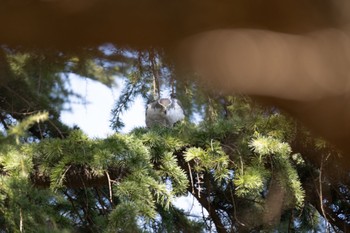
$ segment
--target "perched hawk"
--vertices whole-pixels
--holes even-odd
[[[151,127],[157,125],[159,125],[169,127],[173,127],[175,123],[180,121],[184,119],[184,112],[181,105],[180,101],[176,99],[176,98],[172,96],[171,98],[161,98],[147,105],[146,112],[146,125],[147,127]]]

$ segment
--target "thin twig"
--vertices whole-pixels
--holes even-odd
[[[196,173],[197,177],[197,181],[198,187],[197,186],[198,193],[198,197],[201,198],[201,193],[202,189],[201,186],[201,182],[200,177],[198,172]]]
[[[4,86],[4,88],[11,92],[16,96],[18,97],[30,107],[32,107],[32,105],[26,98],[19,94],[19,93],[8,86]]]
[[[234,218],[237,222],[238,223],[243,226],[245,226],[245,224],[238,220],[237,215],[237,211],[235,202],[234,198],[231,187],[230,189],[230,193],[232,201],[232,203],[234,208],[233,215],[234,213]]]
[[[109,194],[109,199],[111,204],[113,204],[113,195],[112,191],[111,182],[110,176],[108,172],[109,171],[106,171],[106,175],[108,180]]]
[[[188,163],[188,166],[190,178],[192,190],[192,194],[195,194],[194,187],[193,179],[192,174],[191,167],[188,161],[187,165]]]
[[[195,197],[196,196],[192,195],[192,204],[190,210],[189,208],[189,213],[191,213],[194,207],[195,203],[194,202]],[[188,216],[190,216],[189,214]]]
[[[74,202],[73,196],[72,198],[67,191],[63,191],[63,192],[68,198],[72,205],[73,209],[73,210],[76,214],[80,220],[82,224],[84,221],[77,208]]]
[[[323,154],[322,156],[320,169],[319,176],[319,191],[320,189],[319,193],[320,205],[322,213],[322,214],[324,217],[326,221],[327,226],[328,225],[328,221],[329,222],[327,218],[326,211],[324,209],[323,198],[323,194],[322,179],[323,169],[324,161],[327,161],[330,155],[331,154],[328,154],[326,159],[325,160]],[[332,217],[331,219],[333,220]]]
[[[99,205],[100,204],[102,211],[101,211],[103,215],[106,215],[107,211],[107,209],[105,205],[105,202],[102,200],[100,192],[98,188],[94,187],[94,189],[96,193],[98,201]]]
[[[56,129],[56,130],[60,135],[63,140],[64,138],[64,136],[58,127],[50,120],[47,121]]]
[[[154,52],[151,50],[149,53],[149,59],[151,64],[151,68],[153,75],[153,97],[156,99],[160,97],[160,87],[159,80],[158,69],[156,67],[156,60]]]
[[[22,212],[22,208],[20,208],[20,218],[19,229],[21,233],[23,232],[23,219]]]
[[[57,183],[58,186],[60,184],[63,183],[63,180],[66,174],[71,167],[73,165],[69,165],[67,169],[65,170],[60,179]]]

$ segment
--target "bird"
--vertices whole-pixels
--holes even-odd
[[[176,97],[173,93],[170,98],[160,98],[155,101],[148,104],[146,110],[146,126],[149,128],[156,126],[173,127],[176,123],[181,121],[185,118],[184,111],[181,105],[181,103]]]

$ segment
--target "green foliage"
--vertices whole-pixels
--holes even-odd
[[[272,229],[283,232],[287,229],[298,231],[319,229],[319,216],[312,205],[317,206],[319,200],[318,196],[306,197],[314,192],[315,186],[310,185],[308,176],[316,171],[315,167],[304,159],[305,152],[292,149],[290,145],[307,145],[307,153],[315,148],[319,156],[328,156],[332,151],[323,140],[315,139],[306,131],[300,132],[299,126],[274,108],[261,107],[245,96],[225,96],[206,91],[194,81],[175,80],[172,66],[163,62],[160,53],[153,49],[148,51],[122,51],[113,47],[89,48],[82,49],[75,54],[68,54],[51,50],[26,50],[19,48],[14,49],[3,46],[0,51],[1,68],[0,73],[4,78],[0,86],[0,122],[2,126],[0,137],[0,232],[202,232],[205,227],[211,232],[210,223],[229,231],[267,231]],[[155,127],[151,129],[138,128],[127,134],[115,134],[104,139],[91,139],[81,131],[64,126],[59,119],[60,111],[66,108],[67,99],[75,93],[68,88],[68,76],[71,72],[103,83],[108,86],[115,85],[115,75],[122,75],[125,84],[122,93],[113,110],[112,127],[117,130],[123,125],[119,115],[129,108],[136,96],[140,96],[146,101],[150,100],[154,80],[158,82],[161,89],[169,92],[175,90],[185,109],[188,121],[197,113],[202,121],[197,124],[186,121],[172,128]],[[172,203],[173,197],[183,195],[189,191],[209,213],[205,224],[197,218],[189,218],[185,212],[174,207]],[[349,192],[347,184],[341,184],[323,201],[332,209],[326,214],[345,219]],[[284,194],[281,212],[275,227],[263,221],[264,209],[268,209],[267,202],[276,182]]]
[[[196,147],[192,147],[187,150],[184,155],[186,162],[194,161],[194,170],[198,173],[205,171],[214,171],[214,180],[220,181],[228,177],[228,157],[223,150],[219,142],[214,142],[212,141],[210,145],[208,145],[206,149]]]
[[[112,170],[126,171],[121,180],[111,181],[113,198],[118,203],[109,218],[109,222],[118,229],[131,229],[140,217],[151,219],[156,218],[156,203],[167,209],[174,194],[183,193],[188,183],[184,171],[178,167],[176,158],[170,153],[163,154],[158,169],[154,171],[150,152],[152,149],[145,146],[145,138],[138,139],[134,134],[126,135],[117,134],[105,139],[90,139],[80,131],[75,130],[65,139],[47,139],[35,144],[25,144],[16,149],[16,147],[1,155],[0,162],[5,173],[2,177],[2,190],[4,199],[12,200],[10,204],[14,208],[19,205],[16,200],[26,200],[21,193],[30,190],[37,191],[35,187],[29,189],[31,173],[35,163],[39,176],[49,176],[51,192],[45,191],[49,193],[47,203],[43,204],[43,208],[55,209],[55,205],[49,204],[50,197],[55,200],[54,196],[63,196],[70,181],[66,179],[78,167],[90,176],[101,177]],[[130,214],[136,215],[127,218],[129,222],[119,221],[127,206]],[[3,220],[8,223],[16,215],[18,221],[18,213],[16,212]],[[167,188],[166,181],[173,182],[172,189]],[[36,213],[32,205],[27,210]],[[14,228],[18,227],[19,221],[12,224]],[[147,140],[150,144],[154,145],[153,141]],[[38,118],[32,117],[30,122]],[[172,143],[168,148],[174,148]],[[70,198],[79,201],[74,198],[75,194]],[[29,120],[24,122],[27,126]],[[22,223],[26,225],[26,220]]]
[[[263,167],[261,166],[248,166],[250,167],[239,169],[237,170],[240,171],[236,174],[235,178],[234,183],[236,187],[236,192],[237,196],[242,197],[248,196],[256,198],[260,197],[262,192],[267,188],[267,183],[270,176],[269,172]]]
[[[171,153],[169,152],[164,155],[160,162],[160,168],[159,172],[160,176],[170,178],[170,179],[172,186],[173,193],[177,195],[183,194],[186,189],[188,185],[188,182],[187,177],[184,171],[178,166],[178,162],[176,157]]]
[[[93,140],[89,139],[79,131],[74,131],[66,140],[52,140],[44,141],[36,146],[36,151],[42,151],[43,154],[36,154],[37,163],[40,164],[39,169],[50,176],[51,182],[51,187],[55,190],[63,187],[66,173],[74,166],[80,165],[90,169],[91,173],[97,176],[102,176],[110,170],[107,169],[117,168],[127,170],[128,174],[118,185],[114,186],[113,192],[121,203],[134,203],[138,214],[151,218],[155,216],[154,208],[155,203],[159,203],[163,205],[167,206],[171,198],[170,193],[157,177],[155,172],[153,171],[148,150],[139,140],[132,136],[124,135],[115,135],[103,140]],[[45,160],[39,160],[44,156]]]
[[[273,155],[277,155],[285,158],[288,157],[291,152],[291,148],[290,147],[287,143],[283,142],[271,137],[267,137],[256,135],[258,136],[251,141],[249,146],[251,147],[253,151],[261,156]]]
[[[19,142],[19,138],[24,136],[27,131],[30,127],[36,123],[42,122],[47,120],[48,118],[48,113],[46,112],[42,112],[44,113],[38,113],[30,116],[26,118],[18,124],[14,126],[13,126],[9,129],[8,133],[10,136],[14,136],[16,139],[17,145]]]
[[[266,203],[266,197],[270,191],[272,179],[276,180],[287,193],[283,201],[283,214],[287,214],[292,210],[303,210],[305,195],[297,169],[303,167],[305,163],[300,154],[292,154],[292,150],[288,142],[292,137],[290,124],[280,131],[274,127],[279,119],[283,122],[288,120],[277,114],[262,116],[260,111],[245,107],[239,108],[237,103],[230,111],[239,111],[234,117],[213,122],[205,121],[197,125],[186,122],[173,128],[155,127],[151,129],[138,128],[127,134],[115,134],[104,139],[91,139],[79,130],[74,130],[65,138],[48,138],[36,143],[21,142],[9,144],[1,150],[0,163],[2,167],[1,186],[0,191],[3,204],[0,210],[3,216],[0,220],[10,229],[19,229],[20,225],[26,228],[31,224],[38,227],[41,231],[69,231],[74,229],[94,231],[142,232],[140,221],[153,229],[161,229],[171,232],[176,231],[158,220],[173,222],[166,218],[172,216],[177,218],[199,233],[204,225],[189,220],[183,212],[174,210],[172,206],[173,197],[181,195],[192,189],[197,198],[206,197],[210,202],[210,206],[220,212],[219,218],[223,221],[234,212],[254,211],[259,219]],[[7,141],[14,135],[20,135],[37,120],[45,117],[35,116],[18,124],[17,130],[9,130]],[[97,183],[87,187],[73,188],[77,179],[85,179],[108,180],[107,184]],[[49,177],[49,189],[39,189],[31,184],[36,177]],[[237,222],[230,220],[228,226],[237,227]],[[244,216],[236,216],[237,219],[248,221]],[[245,221],[254,228],[260,226]],[[41,208],[35,206],[40,202]]]
[[[12,232],[19,232],[25,230],[25,232],[46,232],[50,229],[63,231],[65,228],[69,228],[69,220],[55,210],[55,205],[59,205],[65,203],[65,200],[57,198],[58,196],[46,189],[38,189],[33,186],[30,180],[30,177],[34,166],[32,158],[33,149],[30,145],[19,146],[14,144],[10,149],[1,152],[0,157],[0,163],[2,167],[2,173],[0,177],[0,221],[1,225],[6,227],[0,229]],[[58,225],[63,226],[63,227],[56,226]]]
[[[112,212],[110,215],[110,221],[111,223],[109,227],[109,232],[141,232],[137,223],[138,209],[140,209],[136,206],[138,203],[129,202],[124,202],[116,207]]]
[[[289,205],[295,205],[299,208],[303,206],[305,194],[300,181],[296,168],[292,165],[291,160],[291,149],[289,145],[274,138],[270,137],[265,137],[259,135],[251,141],[249,145],[252,149],[259,157],[259,162],[262,162],[263,158],[267,156],[271,156],[272,166],[274,170],[272,172],[276,174],[281,185],[287,189],[294,196],[294,200],[290,198],[291,194],[287,199],[291,202]],[[258,170],[253,172],[252,178],[253,177],[252,181],[256,179],[261,181],[259,182],[251,182],[256,183],[255,187],[261,187],[262,180],[265,180],[258,176],[265,173]]]

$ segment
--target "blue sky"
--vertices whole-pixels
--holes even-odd
[[[110,127],[111,111],[121,91],[123,83],[119,80],[116,88],[111,89],[96,81],[80,77],[70,73],[69,78],[73,91],[82,96],[85,103],[78,102],[78,100],[72,99],[71,107],[73,111],[64,111],[61,115],[61,120],[65,123],[71,126],[76,125],[80,127],[89,137],[94,138],[94,137],[103,138],[115,132]],[[141,98],[137,98],[132,106],[122,117],[125,127],[121,130],[125,134],[135,127],[140,126],[145,126],[145,103]]]

